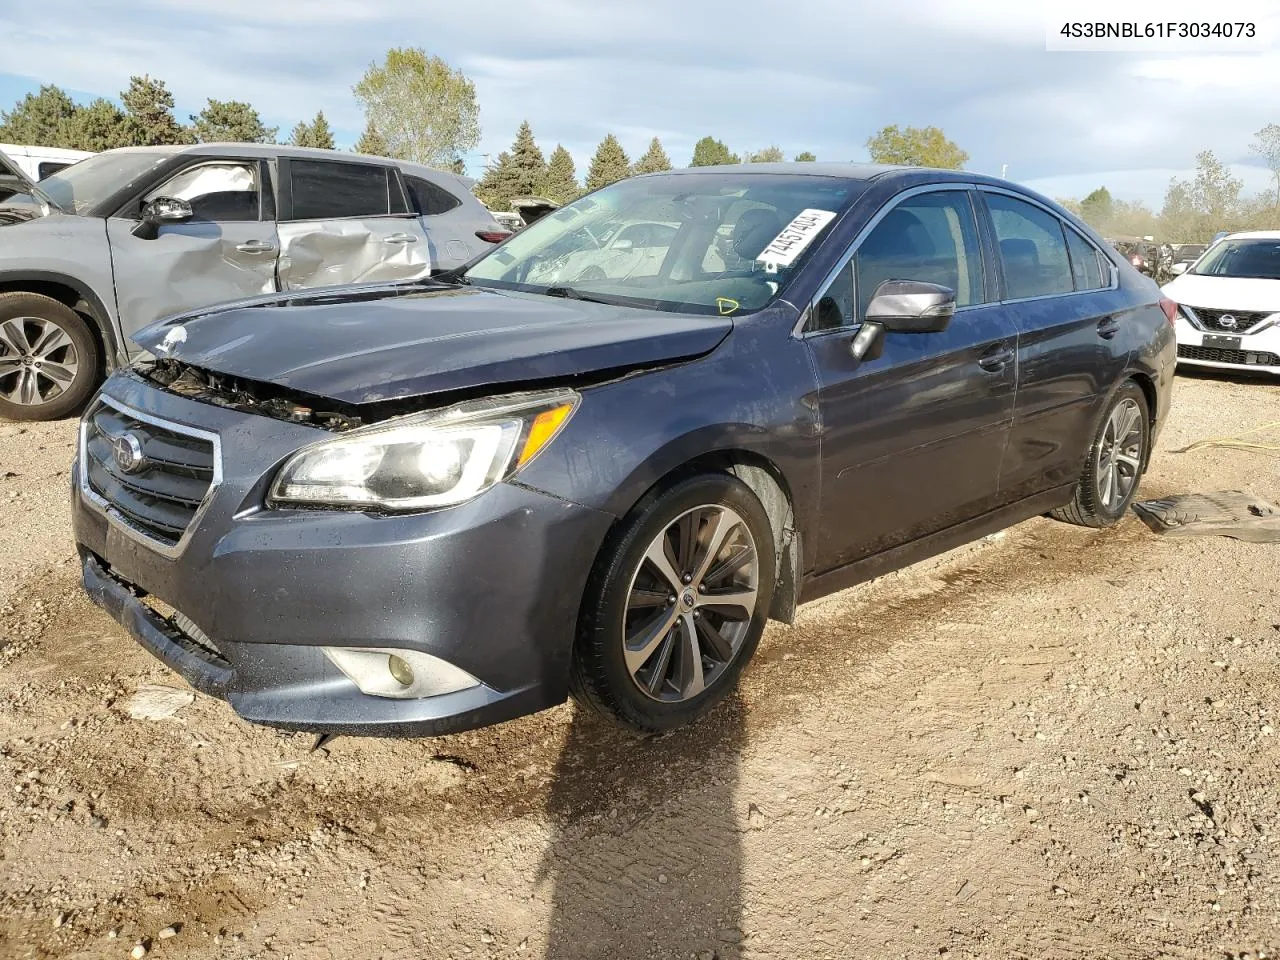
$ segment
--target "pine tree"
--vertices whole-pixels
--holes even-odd
[[[64,121],[62,138],[66,147],[96,152],[128,145],[125,115],[116,104],[104,98],[98,98],[87,106],[78,108],[68,121]]]
[[[635,175],[667,171],[672,169],[671,162],[659,139],[654,136],[646,152],[635,164],[632,171]]]
[[[536,195],[545,184],[547,177],[547,164],[534,138],[528,121],[522,123],[515,140],[510,149],[499,154],[496,164],[489,168],[476,188],[476,192],[492,210],[510,210],[510,201],[516,197]]]
[[[707,136],[696,142],[690,166],[694,167],[701,166],[729,164],[735,164],[741,162],[737,154],[732,154],[724,143],[709,136]]]
[[[593,158],[587,175],[586,186],[588,192],[628,177],[630,173],[630,160],[614,135],[610,133],[601,141]]]
[[[291,144],[295,146],[334,150],[335,144],[332,131],[322,111],[318,111],[311,123],[304,121],[298,123],[293,129],[290,140]]]
[[[352,150],[357,153],[376,156],[389,156],[388,144],[370,121]]]
[[[174,99],[163,82],[144,75],[131,77],[129,88],[120,95],[126,115],[123,127],[129,144],[141,146],[149,145],[186,144],[194,142],[192,131],[178,123],[173,115]]]
[[[219,142],[274,143],[278,132],[276,127],[268,128],[264,126],[256,110],[248,103],[236,101],[221,101],[209,98],[205,108],[197,115],[191,116],[192,129],[197,140],[203,143]]]
[[[817,158],[815,154],[809,151],[805,151],[798,154],[794,157],[794,161],[799,162],[815,162]]]
[[[539,194],[561,204],[569,203],[580,195],[581,189],[576,177],[576,169],[571,154],[561,145],[557,144],[548,164],[547,174]]]
[[[70,143],[65,142],[65,127],[78,110],[77,106],[62,89],[54,85],[42,85],[38,93],[29,93],[8,112],[0,112],[0,141],[29,145],[57,147],[69,147]]]
[[[785,156],[780,148],[774,144],[761,150],[747,155],[746,162],[751,163],[776,163],[785,161]]]

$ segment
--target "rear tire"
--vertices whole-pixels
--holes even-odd
[[[86,321],[78,314],[57,300],[33,292],[0,293],[0,417],[21,421],[43,421],[60,419],[79,412],[98,386],[101,359],[97,340]]]
[[[754,493],[738,479],[722,473],[691,476],[645,498],[625,519],[603,547],[587,584],[570,671],[570,690],[576,700],[621,725],[642,733],[655,733],[686,725],[706,713],[731,691],[758,644],[767,621],[775,574],[774,536],[767,514]]]
[[[1078,525],[1096,528],[1111,526],[1123,516],[1136,494],[1149,456],[1150,428],[1149,410],[1145,392],[1131,379],[1121,386],[1108,406],[1093,440],[1071,502],[1049,514],[1056,519]]]

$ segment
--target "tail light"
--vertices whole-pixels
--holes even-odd
[[[1160,298],[1159,305],[1164,313],[1169,324],[1174,326],[1179,308],[1177,303],[1167,298]]]
[[[497,230],[499,231],[480,230],[476,232],[476,236],[483,241],[494,244],[500,243],[512,235],[511,231]]]

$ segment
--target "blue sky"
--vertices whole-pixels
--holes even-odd
[[[364,121],[350,90],[365,68],[393,45],[421,46],[465,71],[477,83],[483,143],[468,159],[472,172],[510,143],[521,120],[528,119],[546,154],[560,141],[573,153],[581,175],[599,139],[612,131],[635,158],[657,134],[677,165],[687,163],[695,140],[709,132],[740,153],[777,142],[789,155],[808,149],[824,160],[864,159],[866,138],[887,123],[940,126],[971,155],[969,169],[1010,176],[1054,196],[1079,196],[1104,183],[1117,195],[1159,204],[1171,175],[1189,176],[1197,151],[1211,148],[1255,189],[1266,187],[1270,175],[1248,151],[1254,130],[1280,118],[1273,92],[1280,81],[1280,51],[1220,56],[1046,52],[1041,6],[1029,0],[812,0],[792,5],[770,0],[648,0],[643,4],[581,0],[476,0],[428,5],[397,0],[223,0],[195,9],[185,0],[45,0],[7,4],[0,14],[0,105],[6,106],[42,83],[58,83],[79,99],[118,95],[131,74],[147,72],[164,80],[175,95],[180,119],[199,110],[207,97],[247,100],[283,131],[324,108],[343,146],[355,140]]]

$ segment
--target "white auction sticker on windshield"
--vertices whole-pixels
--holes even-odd
[[[781,266],[789,266],[837,214],[832,211],[817,209],[805,209],[792,220],[763,250],[756,259],[774,269]]]

